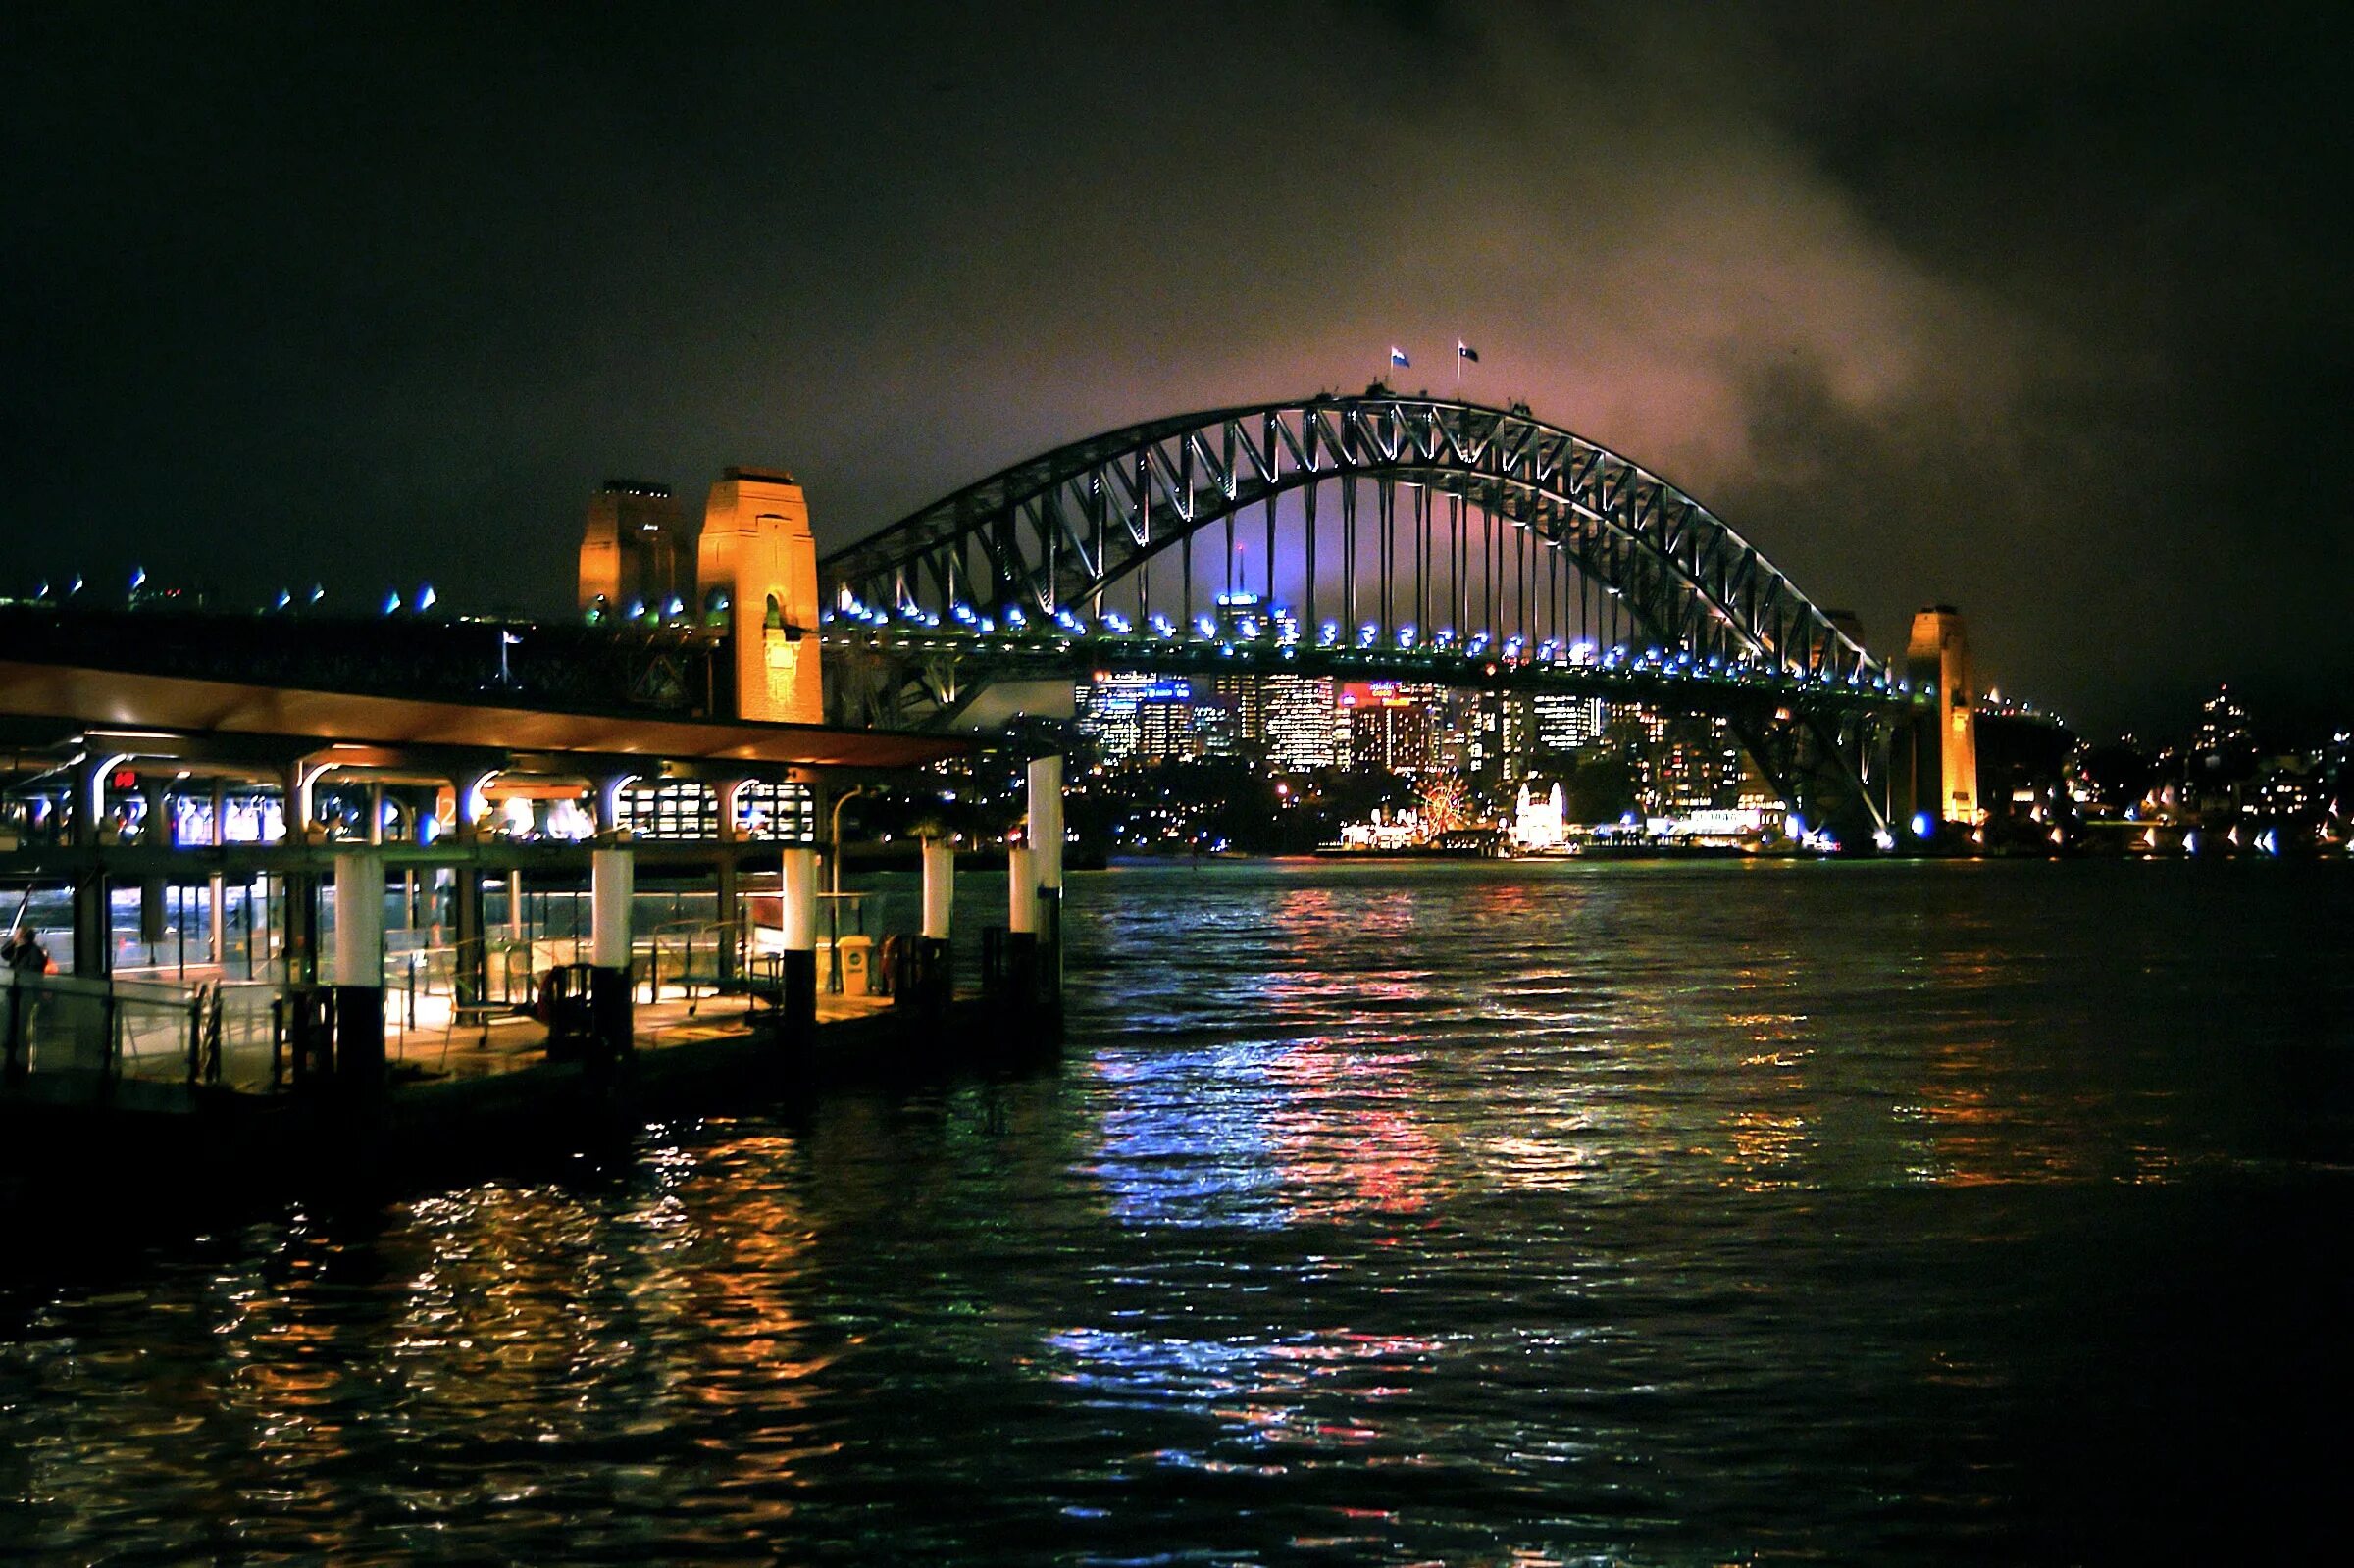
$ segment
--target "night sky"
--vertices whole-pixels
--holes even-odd
[[[2353,269],[2348,260],[2354,25],[2343,8],[1990,7],[1556,7],[1246,4],[634,8],[7,7],[0,24],[8,216],[0,240],[10,552],[0,592],[81,570],[112,590],[133,565],[244,601],[312,579],[353,606],[429,578],[458,604],[566,608],[584,499],[607,476],[662,478],[696,498],[726,462],[789,465],[807,483],[822,547],[848,541],[1002,464],[1110,426],[1176,411],[1364,386],[1397,342],[1416,360],[1395,382],[1448,393],[1458,334],[1483,354],[1465,394],[1533,410],[1666,474],[1746,532],[1820,603],[1855,606],[1883,653],[1919,603],[1945,598],[1970,617],[1984,678],[2100,732],[2178,732],[2218,679],[2291,725],[2354,720]]]

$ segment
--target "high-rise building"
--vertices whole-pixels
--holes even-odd
[[[1606,704],[1601,697],[1545,691],[1528,698],[1535,749],[1558,753],[1577,750],[1600,741],[1607,726]]]
[[[1100,759],[1109,766],[1196,755],[1202,750],[1195,725],[1192,683],[1187,681],[1135,672],[1096,672],[1076,692],[1078,730],[1094,741]]]
[[[1181,681],[1166,683],[1180,689],[1176,694],[1151,696],[1139,701],[1137,713],[1138,733],[1137,759],[1150,762],[1193,759],[1204,754],[1203,735],[1199,720],[1202,710],[1193,702],[1189,683]]]
[[[1265,745],[1265,703],[1262,678],[1252,675],[1223,675],[1211,678],[1209,699],[1221,716],[1215,723],[1218,742],[1212,745],[1208,730],[1204,731],[1204,746],[1212,754],[1235,754],[1257,751]]]
[[[1260,678],[1261,732],[1269,762],[1281,769],[1298,771],[1334,766],[1335,683],[1330,678],[1272,675]]]
[[[1437,709],[1443,692],[1436,686],[1386,682],[1345,683],[1336,695],[1336,710],[1345,717],[1348,735],[1348,767],[1408,775],[1429,771],[1439,764]]]

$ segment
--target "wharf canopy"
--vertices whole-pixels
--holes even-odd
[[[217,613],[163,594],[99,608],[82,596],[0,603],[0,879],[18,887],[73,882],[77,903],[104,900],[88,879],[322,871],[336,844],[382,844],[395,860],[506,866],[585,863],[588,842],[627,830],[651,854],[728,861],[759,844],[813,843],[828,782],[929,765],[967,748],[953,737],[830,728],[821,723],[814,553],[798,486],[775,472],[731,470],[712,491],[695,612],[573,624],[392,614]]]

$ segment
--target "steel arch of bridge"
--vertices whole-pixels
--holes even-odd
[[[1661,645],[1841,680],[1878,680],[1888,673],[1767,559],[1700,502],[1639,465],[1517,407],[1507,409],[1374,390],[1359,396],[1334,396],[1180,416],[1115,430],[1048,452],[989,477],[821,561],[820,582],[842,608],[942,613],[956,604],[1044,615],[1100,608],[1105,592],[1210,527],[1263,508],[1272,543],[1278,500],[1296,491],[1307,495],[1306,597],[1316,593],[1314,494],[1326,482],[1369,480],[1383,485],[1384,574],[1392,571],[1389,486],[1402,484],[1456,498],[1522,531],[1613,597],[1635,632]],[[1394,631],[1384,580],[1382,635]],[[1357,486],[1344,485],[1352,526]]]

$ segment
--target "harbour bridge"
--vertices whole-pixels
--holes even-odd
[[[1222,409],[1125,427],[1057,448],[990,476],[818,562],[827,718],[837,724],[896,729],[947,725],[998,681],[1082,679],[1095,670],[1318,676],[1596,696],[1725,719],[1764,776],[1807,818],[1882,835],[1913,801],[1916,732],[1938,719],[1935,682],[1917,690],[1719,517],[1658,475],[1517,405],[1505,409],[1394,392],[1377,384],[1361,394]]]

